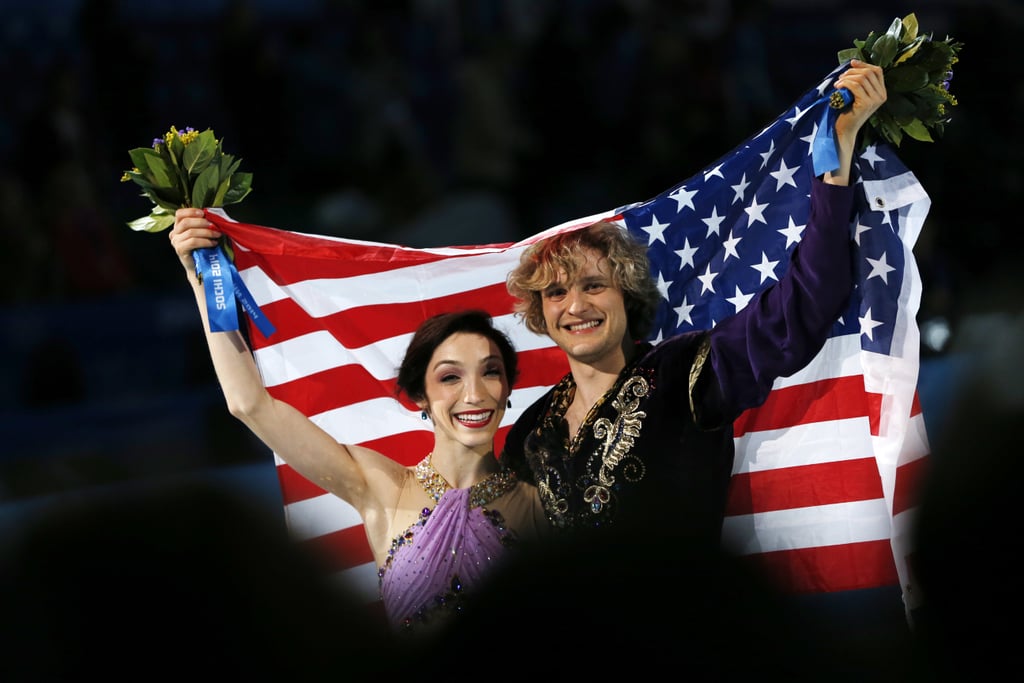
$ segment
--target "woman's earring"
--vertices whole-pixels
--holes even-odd
[[[425,421],[426,419],[427,421],[427,414],[425,410],[421,411],[421,419]]]
[[[512,405],[510,398],[507,401],[507,408],[511,409]]]

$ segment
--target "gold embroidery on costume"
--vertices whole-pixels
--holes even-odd
[[[697,413],[694,400],[694,391],[698,379],[710,352],[710,335],[705,335],[701,341],[698,349],[690,369],[688,389],[688,394],[691,414],[696,417]]]
[[[537,467],[545,474],[537,479],[536,484],[538,488],[538,493],[546,510],[553,510],[559,515],[563,515],[568,509],[568,502],[565,497],[560,497],[557,492],[561,478],[557,469],[550,465],[551,453],[545,449],[541,449],[534,452],[537,459]]]
[[[643,376],[633,376],[624,383],[612,403],[619,416],[613,421],[607,418],[601,418],[594,423],[593,434],[601,443],[595,454],[601,459],[596,481],[585,489],[584,498],[593,513],[599,513],[611,498],[611,488],[616,480],[613,472],[622,464],[621,475],[629,482],[637,481],[643,477],[645,469],[642,461],[631,453],[636,439],[640,434],[646,412],[639,410],[640,400],[648,395],[651,386]]]
[[[544,423],[534,431],[528,449],[532,454],[534,470],[543,472],[543,476],[536,477],[538,492],[552,522],[558,527],[566,524],[565,516],[569,509],[569,485],[562,475],[563,468],[571,463],[573,451],[562,416],[566,413],[575,386],[571,375],[567,375],[554,387],[552,403],[550,410],[544,419]]]

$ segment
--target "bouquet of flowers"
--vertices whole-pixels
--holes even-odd
[[[221,143],[210,129],[200,132],[190,127],[180,131],[173,126],[162,137],[154,139],[151,147],[130,149],[129,154],[134,166],[120,177],[122,182],[133,181],[142,188],[142,194],[153,202],[151,214],[127,223],[134,231],[158,232],[173,226],[176,209],[185,207],[206,208],[220,207],[240,202],[251,192],[252,174],[238,171],[240,161],[223,152]],[[265,317],[235,267],[230,243],[225,235],[216,246],[193,251],[198,280],[203,282],[211,331],[239,330],[237,312],[232,300],[236,300],[265,337],[274,333],[274,327]]]
[[[133,181],[142,188],[142,195],[148,197],[154,204],[151,214],[127,223],[134,231],[158,232],[173,226],[175,210],[184,207],[219,207],[240,202],[251,192],[252,173],[237,171],[241,161],[223,152],[221,143],[210,129],[200,132],[190,127],[181,131],[172,126],[163,137],[154,139],[151,146],[128,150],[134,167],[122,175],[121,182]]]
[[[862,141],[864,148],[881,138],[898,148],[905,135],[920,141],[930,142],[941,136],[950,117],[949,109],[958,103],[949,89],[953,66],[958,60],[962,44],[949,37],[936,41],[932,35],[920,33],[916,16],[912,13],[902,18],[896,18],[885,33],[877,34],[872,31],[864,40],[854,40],[854,47],[841,50],[837,54],[840,65],[855,58],[880,67],[884,70],[887,100],[868,122]]]

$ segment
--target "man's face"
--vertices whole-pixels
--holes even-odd
[[[566,282],[565,274],[541,292],[544,316],[548,336],[574,361],[616,372],[624,365],[623,345],[628,333],[628,329],[624,298],[622,292],[613,282],[604,259],[598,251],[588,248],[583,251],[585,262],[574,282]]]

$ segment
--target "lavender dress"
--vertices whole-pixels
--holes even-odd
[[[394,631],[418,630],[428,624],[435,626],[459,610],[467,593],[477,586],[505,555],[509,546],[517,540],[516,534],[507,527],[501,514],[484,506],[505,495],[535,495],[533,488],[518,481],[513,473],[503,469],[468,489],[453,489],[433,467],[427,457],[415,467],[415,476],[436,505],[422,510],[418,520],[392,542],[387,559],[379,570],[380,592],[387,618]],[[538,501],[538,515],[542,517]]]

